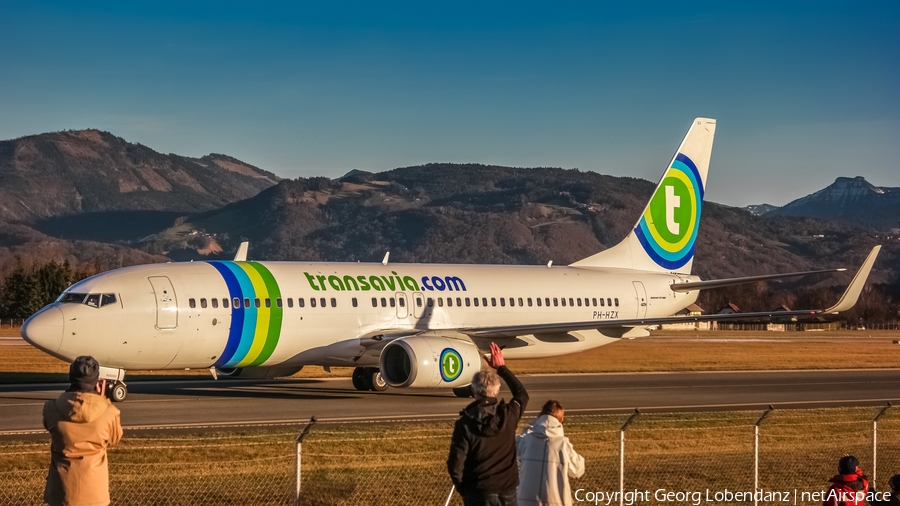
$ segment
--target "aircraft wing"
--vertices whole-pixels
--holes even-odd
[[[639,327],[673,323],[744,320],[751,319],[755,320],[789,316],[810,317],[818,315],[835,314],[848,310],[855,305],[881,247],[876,245],[870,253],[837,303],[826,309],[819,309],[703,315],[697,316],[678,316],[647,318],[604,320],[542,324],[535,324],[459,329],[459,332],[478,338],[494,338],[511,337],[528,334],[562,332],[608,328]]]

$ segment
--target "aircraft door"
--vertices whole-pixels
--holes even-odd
[[[397,317],[400,319],[404,319],[408,317],[409,311],[408,303],[406,294],[401,292],[397,292],[395,297],[397,304]]]
[[[636,318],[642,318],[646,317],[648,304],[647,298],[647,294],[643,283],[638,281],[634,281],[633,284],[636,295],[637,309]]]
[[[420,292],[415,292],[412,296],[412,305],[413,313],[414,317],[418,319],[423,317],[424,312],[425,308],[425,299],[424,295]]]
[[[169,278],[164,276],[154,276],[148,278],[155,294],[157,314],[156,328],[162,330],[171,330],[177,328],[178,311],[177,302],[174,289]]]

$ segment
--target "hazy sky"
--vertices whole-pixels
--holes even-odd
[[[706,199],[733,205],[767,202],[780,205],[830,184],[835,177],[862,175],[878,186],[900,185],[900,1],[879,2],[646,2],[565,4],[557,2],[317,2],[290,4],[255,2],[27,2],[0,0],[0,139],[64,129],[98,128],[157,150],[191,156],[222,152],[286,177],[342,174],[353,168],[376,171],[430,162],[472,162],[519,166],[556,166],[657,180],[694,116],[709,116],[719,120]]]

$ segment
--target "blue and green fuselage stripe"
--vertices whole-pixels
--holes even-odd
[[[280,337],[283,318],[283,308],[279,307],[276,302],[282,295],[274,277],[266,267],[256,262],[211,261],[210,264],[222,275],[232,300],[238,299],[240,303],[231,305],[231,325],[225,348],[214,364],[217,367],[240,367],[261,365],[270,358],[276,347]],[[263,301],[269,300],[268,307]],[[260,300],[259,308],[255,303]],[[249,305],[243,302],[249,299]]]

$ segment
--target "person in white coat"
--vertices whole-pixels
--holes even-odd
[[[539,416],[529,428],[517,438],[517,452],[519,463],[519,484],[517,496],[519,506],[571,506],[573,502],[569,478],[580,478],[584,473],[584,458],[575,451],[573,446],[563,432],[564,409],[558,401],[550,400],[543,407]]]

